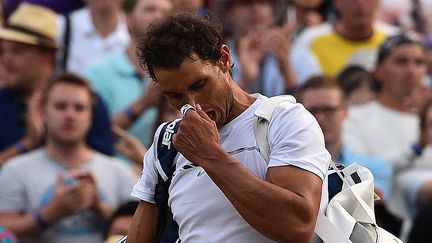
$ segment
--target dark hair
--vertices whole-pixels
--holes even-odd
[[[211,20],[192,13],[175,13],[167,16],[160,20],[150,25],[143,37],[138,41],[137,54],[140,60],[141,66],[147,70],[154,81],[158,81],[154,73],[154,67],[168,69],[179,68],[185,58],[193,58],[193,54],[197,54],[200,59],[217,61],[221,57],[220,49],[223,43],[222,29],[219,24]]]
[[[88,81],[82,77],[72,73],[65,73],[50,81],[44,89],[41,101],[42,106],[45,106],[48,100],[48,97],[50,92],[56,85],[61,84],[70,84],[81,87],[85,88],[88,92],[90,96],[92,108],[95,106],[96,100],[95,94],[92,89]]]
[[[373,80],[372,75],[364,68],[358,65],[350,65],[352,66],[348,66],[341,71],[336,78],[338,83],[342,88],[346,96],[348,96],[362,85],[362,83],[367,82],[369,87],[372,89],[373,85],[372,86]]]
[[[342,100],[345,101],[345,95],[342,88],[338,83],[335,78],[329,76],[319,75],[310,78],[306,80],[304,84],[301,86],[297,92],[297,98],[301,101],[302,96],[305,91],[323,88],[332,88],[336,89],[340,91]]]
[[[116,219],[120,217],[127,216],[131,216],[132,218],[139,204],[139,202],[137,201],[127,201],[119,206],[110,218],[107,223],[104,234],[104,238],[105,240],[108,236],[109,231],[111,226]]]
[[[418,45],[419,47],[424,48],[425,48],[422,42],[418,37],[413,34],[407,33],[403,33],[387,38],[380,46],[378,52],[376,65],[378,65],[382,63],[386,58],[392,54],[395,49],[401,45],[408,44]]]

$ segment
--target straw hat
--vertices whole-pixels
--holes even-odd
[[[57,21],[57,17],[56,13],[49,9],[38,5],[22,3],[17,10],[13,12],[7,22],[6,27],[0,29],[0,39],[46,47],[57,49],[56,39],[58,34]]]

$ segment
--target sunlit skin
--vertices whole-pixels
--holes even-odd
[[[217,127],[221,127],[236,117],[250,105],[255,98],[248,95],[239,88],[231,78],[229,74],[230,62],[220,61],[223,59],[229,60],[229,50],[227,46],[224,46],[222,59],[216,62],[208,60],[194,59],[186,59],[178,69],[159,69],[155,67],[154,71],[158,82],[164,95],[165,95],[169,103],[177,109],[180,109],[184,104],[188,103],[194,106],[199,104],[208,117],[216,123]]]
[[[169,103],[179,110],[186,102],[196,107],[196,111],[192,110],[188,111],[182,119],[179,129],[173,137],[173,145],[186,159],[197,166],[201,166],[214,183],[218,186],[245,221],[265,236],[280,242],[309,242],[314,228],[320,200],[322,180],[314,174],[294,166],[283,166],[268,168],[265,181],[254,175],[224,149],[221,143],[220,135],[217,129],[237,117],[253,103],[255,99],[240,88],[232,79],[229,73],[231,66],[229,48],[224,44],[220,50],[222,56],[216,61],[201,60],[194,53],[191,58],[185,58],[179,68],[165,69],[153,67],[154,74]],[[155,206],[149,203],[141,202],[135,214],[131,229],[128,235],[128,242],[152,242],[154,238],[154,224]],[[259,209],[268,208],[271,204],[270,209],[264,211]],[[276,226],[271,224],[274,222],[281,222]],[[302,179],[302,183],[297,182]]]
[[[48,96],[47,103],[43,108],[44,120],[47,126],[48,138],[54,142],[64,146],[77,144],[84,141],[91,124],[91,117],[92,113],[91,100],[88,90],[82,87],[70,84],[61,83],[53,87]]]

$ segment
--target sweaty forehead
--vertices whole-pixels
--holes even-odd
[[[178,68],[162,68],[154,67],[154,72],[158,82],[162,88],[173,83],[179,83],[186,84],[194,82],[202,78],[207,74],[211,65],[210,61],[199,59],[195,59],[186,58]]]

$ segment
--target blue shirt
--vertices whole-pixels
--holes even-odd
[[[0,152],[21,140],[27,134],[26,118],[25,118],[27,110],[25,102],[10,89],[6,87],[0,88]],[[93,110],[92,119],[92,124],[87,137],[87,143],[93,148],[103,153],[110,155],[114,154],[111,126],[108,114],[106,108],[101,99],[97,96],[96,105]]]
[[[122,52],[109,58],[93,63],[84,71],[84,75],[89,79],[94,89],[102,98],[107,106],[110,115],[113,116],[117,113],[123,111],[143,94],[147,87],[148,79],[142,79],[137,73],[133,64],[125,52]],[[155,125],[157,114],[157,108],[150,108],[141,114],[129,129],[130,133],[141,140],[144,145],[150,146],[152,142],[155,129]]]
[[[337,162],[338,162],[346,166],[354,162],[369,169],[372,173],[374,177],[374,181],[375,185],[383,194],[384,198],[389,198],[391,194],[392,186],[393,169],[389,162],[379,157],[373,156],[367,156],[359,154],[350,149],[344,145],[341,150],[341,153],[339,157]]]

